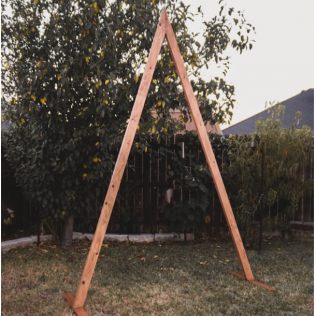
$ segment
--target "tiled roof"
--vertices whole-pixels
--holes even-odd
[[[296,123],[294,117],[296,112],[300,111],[302,114],[302,118],[298,126],[300,129],[304,125],[308,126],[314,131],[314,89],[308,89],[310,90],[303,91],[299,94],[280,103],[285,106],[285,115],[281,120],[283,128],[288,128],[291,124]],[[222,130],[224,135],[235,134],[250,134],[255,132],[255,125],[257,121],[261,118],[265,119],[269,117],[268,109],[257,114],[234,125]]]

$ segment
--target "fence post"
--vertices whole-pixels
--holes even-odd
[[[265,157],[266,147],[265,142],[262,142],[261,149],[262,156],[261,167],[261,196],[262,198],[260,202],[260,222],[259,237],[259,241],[258,252],[261,253],[262,247],[262,243],[263,225],[263,209],[264,191],[264,177],[265,161]]]

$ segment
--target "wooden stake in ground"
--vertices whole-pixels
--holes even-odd
[[[216,188],[235,246],[243,269],[244,275],[239,274],[235,272],[230,273],[270,290],[274,289],[254,280],[247,256],[243,245],[235,219],[222,179],[202,117],[188,77],[174,33],[165,9],[163,9],[161,15],[145,69],[135,101],[129,122],[125,134],[104,202],[91,246],[75,298],[71,293],[65,293],[64,296],[75,312],[79,316],[90,316],[83,308],[91,281],[99,255],[102,244],[120,185],[137,128],[147,95],[163,41],[166,36],[169,47],[191,112],[205,156],[213,178]]]

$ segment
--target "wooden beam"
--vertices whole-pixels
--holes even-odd
[[[73,305],[74,301],[74,297],[72,293],[64,293],[64,297],[72,308],[77,316],[89,316],[89,314],[82,308],[84,307],[75,308]]]
[[[83,308],[94,271],[110,218],[131,148],[143,109],[164,37],[166,36],[168,43],[190,110],[197,129],[200,141],[215,184],[228,225],[245,275],[241,275],[235,272],[230,273],[245,279],[252,283],[270,289],[274,289],[259,282],[254,280],[253,276],[232,210],[210,142],[207,133],[192,87],[189,81],[188,77],[177,42],[165,9],[163,9],[160,18],[142,79],[139,88],[117,160],[101,212],[94,236],[75,298],[70,292],[63,295],[78,316],[89,316]]]
[[[252,281],[248,281],[251,283],[258,286],[263,288],[269,291],[273,291],[276,289],[273,287],[271,287],[267,285],[255,280],[250,280]]]
[[[102,244],[120,185],[137,128],[151,82],[162,44],[165,34],[165,29],[166,11],[163,11],[160,18],[155,35],[146,66],[139,88],[134,104],[130,119],[125,134],[118,157],[106,196],[104,202],[99,219],[92,243],[74,301],[72,306],[75,308],[83,307],[99,255]]]
[[[237,252],[246,278],[248,280],[252,280],[254,279],[246,253],[242,241],[235,219],[222,179],[211,145],[199,108],[198,104],[188,77],[180,51],[171,25],[167,15],[166,16],[166,38],[180,79],[191,114],[193,118],[204,153],[220,200]]]
[[[246,280],[245,276],[241,274],[234,271],[228,271],[227,273],[235,276],[242,279]]]
[[[249,282],[253,284],[263,288],[267,290],[272,291],[276,289],[274,288],[269,286],[258,281],[254,280],[249,280]],[[236,272],[232,271],[228,271],[228,275],[229,274],[233,275],[244,280],[246,280],[245,276]]]

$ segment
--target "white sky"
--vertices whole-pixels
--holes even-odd
[[[227,7],[233,7],[238,11],[243,11],[247,23],[251,23],[256,28],[255,41],[252,50],[244,51],[241,55],[236,51],[231,51],[231,65],[225,80],[234,85],[237,103],[237,107],[233,111],[234,115],[231,124],[235,124],[265,109],[265,103],[269,101],[283,101],[298,94],[303,90],[314,88],[314,7],[313,0],[226,0]],[[204,20],[209,20],[219,13],[219,8],[225,1],[219,5],[217,0],[181,0],[187,5],[191,4],[190,11],[195,12],[197,7],[201,5],[204,13]],[[188,26],[192,31],[199,30],[199,22]],[[228,125],[221,125],[222,129]]]
[[[235,86],[235,97],[237,104],[233,111],[232,125],[237,123],[264,110],[266,102],[273,101],[283,101],[298,94],[303,90],[314,88],[314,7],[313,0],[225,0],[219,5],[217,0],[181,0],[187,5],[191,5],[190,12],[197,12],[197,6],[201,6],[204,13],[204,20],[210,20],[213,16],[218,15],[221,6],[227,2],[227,8],[234,7],[236,11],[243,11],[246,21],[254,26],[256,30],[254,37],[255,41],[253,48],[240,54],[234,50],[230,50],[231,62],[230,68],[225,80]],[[202,21],[197,21],[188,25],[189,29],[196,33],[203,26]],[[216,73],[210,68],[209,75],[214,77],[222,73]],[[228,125],[221,125],[222,129]]]

